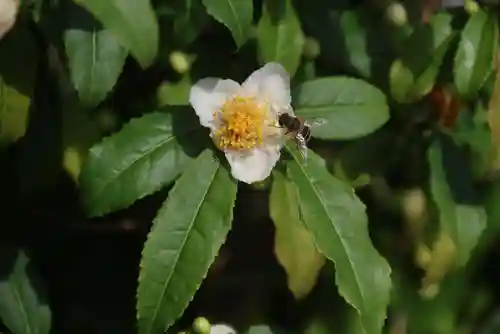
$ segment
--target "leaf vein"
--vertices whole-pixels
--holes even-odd
[[[181,244],[180,251],[176,254],[174,262],[175,263],[170,273],[165,281],[163,285],[161,298],[158,298],[158,301],[154,309],[153,320],[150,324],[149,330],[146,332],[150,333],[153,323],[154,319],[157,317],[162,300],[165,298],[165,293],[174,273],[179,259],[181,254],[183,253],[184,247],[190,235],[191,230],[194,228],[194,223],[199,213],[200,209],[204,202],[202,199],[198,204],[196,210],[193,211],[193,216],[189,225],[189,227],[183,239]],[[206,188],[205,189],[202,198],[205,198],[209,191],[212,186],[213,181],[221,165],[219,165],[214,169]]]
[[[347,248],[339,232],[334,224],[331,224],[334,230],[343,246],[342,248],[350,264],[350,268],[353,274],[361,299],[364,300],[364,296],[359,280],[358,276],[355,270],[354,271],[354,266],[352,261],[346,249]],[[290,149],[288,149],[289,152],[293,157],[296,163],[299,167],[301,171],[306,178],[309,182],[313,191],[318,198],[322,206],[322,208],[326,208],[326,204],[324,201],[323,196],[321,196],[314,185],[313,181],[303,167],[299,162],[299,159],[294,152]],[[324,211],[331,221],[333,221],[333,219],[326,209],[322,211]],[[355,307],[357,306],[352,305]]]

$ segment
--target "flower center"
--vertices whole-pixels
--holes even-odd
[[[214,119],[218,120],[220,125],[214,134],[214,140],[216,145],[221,149],[245,150],[253,148],[262,144],[265,136],[264,129],[268,119],[268,115],[266,107],[261,105],[253,98],[235,96],[225,102],[218,112],[214,113]]]

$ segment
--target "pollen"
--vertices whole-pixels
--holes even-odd
[[[214,132],[214,143],[221,149],[243,150],[251,149],[260,145],[263,143],[265,134],[265,125],[267,122],[267,110],[265,105],[261,105],[253,98],[235,96],[227,100],[218,111],[214,113],[213,117],[220,125],[218,129]]]

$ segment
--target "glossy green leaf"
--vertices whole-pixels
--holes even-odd
[[[226,26],[230,30],[238,48],[242,46],[246,41],[248,39],[253,17],[253,0],[202,0],[207,12],[218,21]]]
[[[367,46],[367,32],[362,20],[361,14],[364,13],[360,10],[348,10],[340,14],[338,18],[339,30],[343,33],[345,46],[345,61],[365,77],[369,77],[372,69],[372,63],[373,59],[369,53],[369,49]]]
[[[49,334],[51,327],[51,312],[49,306],[44,302],[40,294],[40,282],[30,266],[30,261],[24,252],[9,248],[1,247],[0,252],[0,319],[13,334]]]
[[[294,295],[296,299],[301,299],[307,296],[315,285],[320,270],[324,264],[325,257],[318,252],[314,243],[311,235],[300,218],[297,191],[294,184],[288,180],[280,173],[274,173],[274,179],[272,185],[270,196],[270,215],[274,223],[276,229],[274,250],[278,261],[286,271],[288,280],[288,286]]]
[[[101,24],[97,21],[83,8],[74,4],[67,6],[68,26],[64,33],[64,38],[65,50],[67,55],[70,75],[73,84],[83,104],[88,107],[94,107],[102,101],[112,89],[115,85],[120,75],[127,56],[127,51],[118,42],[113,33],[109,30],[103,28]]]
[[[362,326],[367,334],[380,334],[386,317],[386,310],[390,299],[391,281],[391,270],[387,262],[375,249],[369,237],[367,219],[364,205],[355,194],[353,189],[330,174],[316,154],[310,151],[307,164],[303,164],[301,155],[294,149],[288,148],[294,159],[288,164],[290,176],[297,186],[301,213],[304,223],[312,234],[319,251],[323,253],[327,258],[334,262],[336,270],[336,282],[340,295],[358,311]]]
[[[74,2],[85,8],[93,14],[97,19],[103,23],[104,27],[113,33],[122,46],[126,48],[139,63],[144,68],[150,66],[157,56],[159,44],[159,28],[157,18],[151,4],[151,0],[111,0],[107,1],[95,0],[74,0]]]
[[[154,112],[133,120],[127,124],[118,132],[106,138],[101,142],[93,146],[83,167],[80,178],[83,200],[90,216],[99,216],[128,206],[138,199],[153,193],[174,180],[182,171],[189,161],[201,151],[200,143],[203,139],[197,117],[186,108],[176,108],[172,107],[163,112]]]
[[[201,0],[177,0],[172,2],[173,8],[174,8],[173,12],[170,16],[173,21],[173,33],[177,39],[187,46],[196,40],[196,39],[202,32],[204,27],[209,21],[210,17],[207,13],[206,10],[202,4]],[[171,35],[166,37],[170,39]]]
[[[312,127],[312,136],[323,139],[351,139],[361,137],[374,132],[389,120],[389,108],[387,104],[386,97],[379,89],[362,80],[348,77],[324,77],[303,83],[294,90],[292,100],[294,104],[295,114],[309,121]]]
[[[358,6],[352,9],[339,11],[329,14],[334,25],[333,31],[325,31],[332,49],[330,57],[337,59],[338,62],[352,71],[373,83],[377,83],[387,85],[387,72],[394,57],[394,43],[392,42],[394,31],[384,22],[385,18],[379,15],[370,8],[365,6]]]
[[[458,265],[462,266],[466,264],[472,250],[476,245],[487,223],[487,218],[484,207],[480,204],[480,200],[473,186],[471,173],[458,147],[445,135],[441,133],[433,142],[428,150],[428,159],[430,167],[430,189],[432,197],[438,209],[441,228],[450,236],[454,243]]]
[[[391,94],[395,100],[401,103],[411,103],[419,100],[430,92],[435,84],[445,55],[455,35],[451,26],[452,20],[452,16],[447,13],[440,13],[433,16],[429,23],[417,25],[413,32],[403,44],[401,58],[394,61],[390,69],[389,77]]]
[[[482,10],[479,10],[472,15],[462,31],[454,61],[454,79],[455,85],[458,91],[463,97],[470,98],[476,95],[493,69],[493,63],[498,47],[498,17],[493,13],[488,13]]]
[[[194,296],[225,239],[231,225],[236,194],[236,184],[225,169],[213,157],[213,151],[205,150],[196,160],[191,163],[169,194],[168,198],[158,213],[143,250],[137,298],[138,325],[140,334],[163,333],[180,316]]]
[[[16,141],[25,135],[28,123],[30,103],[35,84],[36,69],[37,63],[37,52],[34,38],[26,25],[17,25],[9,33],[2,38],[0,45],[0,145],[5,145]]]
[[[299,19],[292,4],[291,0],[282,0],[276,1],[274,0],[265,2],[263,13],[257,28],[257,39],[261,61],[262,64],[270,62],[277,62],[281,64],[292,77],[296,71],[300,63],[304,43],[304,38]]]

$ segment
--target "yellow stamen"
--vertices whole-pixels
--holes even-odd
[[[214,132],[214,143],[221,149],[245,150],[253,148],[262,144],[265,136],[265,126],[268,122],[268,117],[267,106],[260,105],[254,98],[243,97],[235,96],[224,103],[220,110],[214,113],[213,117],[220,123],[220,127]]]

